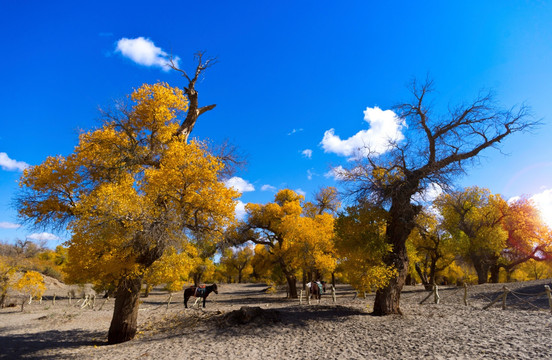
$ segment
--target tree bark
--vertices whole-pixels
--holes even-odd
[[[480,256],[473,255],[472,257],[471,255],[471,260],[473,264],[477,274],[478,278],[478,284],[483,284],[487,283],[488,279],[489,270],[489,266],[484,259]]]
[[[139,305],[140,292],[142,284],[142,280],[141,276],[136,278],[124,279],[120,281],[117,289],[113,316],[108,334],[108,344],[115,344],[127,341],[132,340],[136,334],[137,328],[137,320]]]
[[[289,298],[296,299],[294,298],[298,298],[296,283],[296,277],[294,276],[295,275],[285,274],[288,285],[289,293]]]
[[[430,290],[432,289],[432,285],[429,281],[426,275],[422,270],[418,262],[415,265],[415,269],[418,274],[419,275],[423,285],[424,285],[425,290]]]
[[[393,250],[384,259],[384,263],[388,266],[392,266],[397,271],[396,276],[392,278],[386,287],[377,290],[374,305],[373,315],[402,314],[400,307],[400,294],[404,285],[408,271],[408,259],[406,245],[406,241],[415,225],[414,219],[421,209],[421,207],[411,204],[410,199],[416,190],[410,190],[402,189],[398,196],[393,199],[391,204],[389,221],[386,232],[387,241],[393,246]],[[413,189],[417,189],[417,183],[410,184]]]
[[[499,282],[500,266],[495,264],[490,267],[490,282],[493,283],[497,283]]]
[[[153,285],[148,283],[146,283],[146,285],[144,295],[145,298],[149,297],[149,295],[152,289],[153,289]]]

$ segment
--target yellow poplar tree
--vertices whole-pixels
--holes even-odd
[[[226,165],[221,158],[211,154],[203,143],[196,141],[186,142],[189,132],[181,133],[178,116],[188,109],[188,100],[180,89],[171,87],[163,82],[152,85],[143,85],[130,95],[130,106],[118,105],[116,113],[104,113],[105,118],[101,127],[81,134],[74,152],[66,156],[48,157],[42,164],[26,169],[20,182],[22,190],[18,199],[19,214],[23,219],[37,226],[66,227],[73,237],[67,242],[69,261],[65,268],[72,281],[113,283],[117,286],[114,312],[108,335],[108,343],[119,343],[132,339],[136,333],[140,291],[145,274],[170,246],[198,238],[220,239],[223,229],[233,223],[235,200],[240,193],[225,187],[220,175]]]
[[[441,195],[433,203],[443,216],[443,227],[454,237],[461,255],[473,265],[477,273],[479,284],[487,283],[490,268],[498,261],[501,251],[505,248],[508,235],[507,231],[503,228],[502,223],[506,217],[508,204],[500,195],[492,194],[487,188],[471,187],[463,190]]]
[[[455,259],[457,247],[450,234],[441,227],[438,217],[432,212],[425,209],[418,214],[416,221],[416,225],[410,235],[408,240],[412,245],[416,254],[410,257],[413,264],[423,284],[429,291],[435,282],[437,274],[448,267]]]
[[[334,217],[327,213],[315,214],[304,210],[313,208],[303,203],[304,197],[289,189],[279,190],[275,197],[275,201],[264,205],[260,204],[247,204],[246,209],[248,216],[247,221],[240,226],[237,232],[238,242],[252,241],[256,244],[265,245],[266,249],[285,276],[291,298],[297,298],[296,278],[298,271],[306,267],[332,271],[335,267],[336,263],[332,240],[334,232]]]
[[[174,247],[169,247],[160,259],[153,263],[146,273],[144,279],[148,286],[153,286],[161,284],[166,284],[166,290],[172,293],[181,290],[187,281],[188,275],[192,269],[196,252],[195,248],[189,244],[185,244],[186,249],[179,251]]]
[[[385,210],[365,204],[360,203],[354,206],[347,207],[345,212],[339,216],[336,222],[336,247],[341,262],[340,266],[349,283],[357,290],[367,292],[384,287],[395,273],[395,269],[391,266],[386,265],[383,261],[384,256],[391,251],[391,246],[385,241],[387,214]]]
[[[9,261],[2,256],[0,256],[0,307],[4,308],[7,295],[8,291],[14,284],[14,274],[15,276],[18,267],[11,265]]]
[[[28,295],[29,295],[29,305],[33,297],[37,299],[41,298],[46,289],[43,276],[39,273],[35,271],[27,271],[17,282],[14,287],[16,289]]]
[[[231,279],[232,277],[236,277],[238,283],[242,283],[243,279],[252,273],[253,269],[251,263],[253,256],[253,251],[250,247],[246,246],[241,249],[234,251],[231,249],[227,249],[223,254],[220,261],[224,266],[228,274],[227,278]]]
[[[508,237],[506,243],[506,247],[501,251],[501,255],[496,265],[491,268],[491,281],[498,282],[499,269],[502,268],[506,271],[508,281],[511,274],[519,265],[532,259],[534,261],[541,261],[547,259],[552,243],[552,231],[544,222],[541,217],[539,211],[534,205],[531,200],[524,198],[520,198],[508,203],[507,214],[502,223],[504,228],[508,233]]]
[[[276,266],[274,257],[270,254],[265,245],[257,244],[254,249],[254,255],[251,261],[251,265],[253,269],[253,273],[258,280],[264,281],[271,285],[274,283],[278,284],[285,282],[285,278],[279,268]]]

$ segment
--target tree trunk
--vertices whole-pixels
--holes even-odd
[[[497,283],[499,282],[500,266],[495,264],[490,267],[490,282],[493,283]]]
[[[423,285],[424,285],[425,290],[430,290],[432,289],[432,285],[428,280],[426,275],[422,270],[418,262],[415,265],[415,269],[419,276]]]
[[[478,278],[478,284],[484,284],[488,282],[489,265],[485,262],[481,256],[473,255],[472,257],[471,255],[471,260],[476,271]]]
[[[388,266],[390,261],[394,264],[397,271],[397,276],[393,277],[386,287],[377,290],[375,299],[373,315],[378,315],[401,314],[400,305],[400,294],[403,287],[404,286],[408,268],[408,258],[406,252],[406,247],[404,250],[394,249],[393,252],[386,262]]]
[[[437,259],[432,257],[431,259],[430,268],[429,279],[428,279],[431,284],[436,284],[436,269]]]
[[[199,271],[194,273],[193,274],[193,278],[194,286],[196,287],[200,286],[203,273]]]
[[[289,294],[289,298],[294,298],[292,299],[298,298],[296,284],[296,279],[294,275],[287,275],[286,273],[286,279],[288,284]]]
[[[5,307],[5,303],[7,295],[7,292],[2,292],[2,294],[0,296],[0,308],[4,308]]]
[[[286,278],[288,285],[288,297],[293,299],[298,298],[297,291],[296,282],[296,278],[294,272],[287,267],[285,262],[281,257],[278,261],[278,262],[283,273]]]
[[[137,320],[141,287],[142,283],[142,278],[138,277],[139,278],[124,279],[120,282],[117,289],[113,316],[108,334],[108,344],[114,344],[121,343],[133,339],[137,330]]]
[[[148,283],[146,283],[144,295],[145,298],[149,297],[149,295],[152,289],[153,289],[153,285]]]
[[[506,282],[511,282],[511,276],[513,272],[514,269],[510,268],[506,268]],[[536,280],[538,280],[537,278]]]
[[[392,252],[387,255],[384,259],[384,263],[388,266],[392,266],[396,271],[396,276],[392,278],[387,286],[377,290],[374,305],[374,309],[373,314],[379,316],[393,314],[401,314],[400,305],[400,294],[405,282],[408,271],[408,259],[406,247],[406,241],[415,225],[414,221],[415,217],[421,208],[410,203],[410,197],[415,191],[410,192],[406,189],[402,189],[403,192],[393,199],[389,214],[390,216],[386,232],[387,242],[393,245]],[[417,188],[417,184],[410,184],[415,185],[413,189]]]

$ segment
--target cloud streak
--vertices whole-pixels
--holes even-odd
[[[303,129],[302,128],[296,129],[294,128],[292,131],[287,134],[288,136],[291,135],[295,134],[295,133],[303,131]]]
[[[261,190],[262,191],[270,191],[275,192],[277,190],[276,187],[273,186],[268,184],[264,184],[266,185],[262,185]]]
[[[149,67],[158,67],[165,71],[170,70],[169,62],[170,58],[168,54],[160,48],[156,46],[150,39],[142,37],[132,39],[124,38],[117,41],[116,51],[138,64]],[[174,55],[173,60],[177,67],[180,59]]]
[[[45,240],[49,241],[56,240],[60,240],[58,239],[60,238],[53,234],[45,232],[41,232],[43,233],[34,233],[26,237],[32,240]]]
[[[22,225],[13,223],[7,222],[0,222],[0,229],[16,229],[22,227],[20,226]]]

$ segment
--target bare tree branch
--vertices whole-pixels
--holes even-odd
[[[194,55],[197,64],[194,73],[194,77],[191,79],[187,72],[177,67],[177,66],[173,58],[171,57],[168,64],[172,69],[181,73],[184,78],[188,81],[188,85],[184,87],[184,91],[188,98],[189,102],[189,108],[185,119],[180,126],[175,135],[180,136],[187,142],[190,134],[192,131],[199,116],[215,108],[216,104],[207,105],[207,106],[200,107],[198,101],[198,91],[194,88],[199,77],[206,70],[212,66],[217,62],[215,58],[211,58],[204,60],[204,52],[199,52]]]

